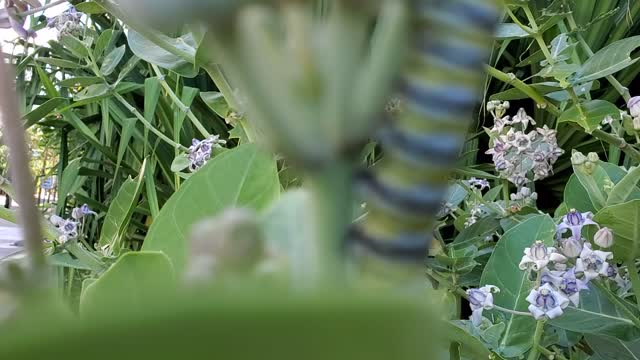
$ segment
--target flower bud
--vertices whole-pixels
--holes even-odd
[[[564,255],[570,258],[575,258],[579,256],[583,248],[582,241],[577,239],[573,237],[571,237],[562,241],[561,246],[561,250]]]
[[[598,230],[594,236],[594,242],[599,246],[603,248],[608,248],[612,246],[614,242],[613,235],[612,231],[608,228],[606,227],[602,227],[602,228]]]
[[[640,96],[637,96],[630,98],[627,104],[627,106],[632,117],[636,117],[640,116]]]
[[[596,163],[600,160],[598,154],[594,152],[589,152],[587,156],[588,161],[593,162],[591,163]]]
[[[571,157],[571,161],[573,165],[580,165],[584,164],[587,160],[587,156],[586,158],[582,153],[576,151],[576,152],[573,153]]]
[[[640,117],[635,117],[634,119],[633,117],[632,123],[633,129],[637,131],[640,131]]]

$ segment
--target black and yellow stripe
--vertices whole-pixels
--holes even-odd
[[[498,15],[496,6],[492,0],[417,0],[412,3],[414,16],[412,46],[406,66],[398,82],[398,95],[402,108],[398,115],[387,119],[378,136],[385,153],[384,159],[358,176],[358,187],[367,203],[368,215],[352,228],[348,237],[348,246],[391,260],[422,262],[425,258],[430,241],[434,216],[440,207],[447,187],[448,174],[458,155],[468,129],[473,110],[479,99],[479,92],[483,79],[482,67],[487,58],[492,34]]]

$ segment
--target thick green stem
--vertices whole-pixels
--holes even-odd
[[[547,100],[536,90],[534,88],[520,80],[512,73],[507,74],[491,66],[486,66],[485,69],[487,73],[494,78],[510,85],[521,91],[536,102],[538,107],[546,110],[555,116],[559,116],[561,112],[556,106]]]
[[[319,285],[334,286],[340,283],[344,278],[344,262],[342,258],[342,243],[352,217],[352,164],[345,162],[339,162],[312,173],[307,184],[310,190],[313,210],[311,215],[313,220],[315,221],[312,234],[314,247],[312,256],[315,263],[308,267],[313,272],[309,275],[312,284]]]
[[[640,277],[638,274],[638,269],[634,259],[630,259],[625,262],[627,266],[627,268],[635,297],[639,308],[640,308]]]
[[[536,326],[533,339],[533,345],[528,357],[527,360],[538,360],[539,356],[539,349],[540,341],[542,337],[544,331],[544,325],[545,321],[543,320],[538,320],[536,324]]]

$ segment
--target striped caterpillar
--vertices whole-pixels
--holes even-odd
[[[357,181],[368,208],[367,216],[351,228],[347,238],[349,248],[372,254],[387,260],[409,262],[422,262],[427,254],[434,217],[440,206],[446,191],[448,173],[456,159],[463,143],[483,79],[482,66],[488,55],[490,40],[497,17],[497,10],[492,0],[444,0],[438,1],[420,0],[412,3],[414,17],[412,46],[404,69],[399,80],[398,95],[402,108],[397,116],[387,119],[377,135],[386,156],[373,167],[362,172]]]

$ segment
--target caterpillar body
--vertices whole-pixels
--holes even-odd
[[[429,245],[434,217],[440,206],[446,191],[448,174],[458,155],[464,140],[483,79],[482,67],[488,55],[492,32],[498,16],[496,5],[490,0],[421,0],[413,2],[414,23],[412,43],[407,62],[398,82],[398,96],[402,109],[392,118],[387,118],[377,137],[386,155],[377,164],[359,175],[357,186],[367,204],[367,216],[351,228],[347,237],[348,248],[393,261],[424,262]]]

